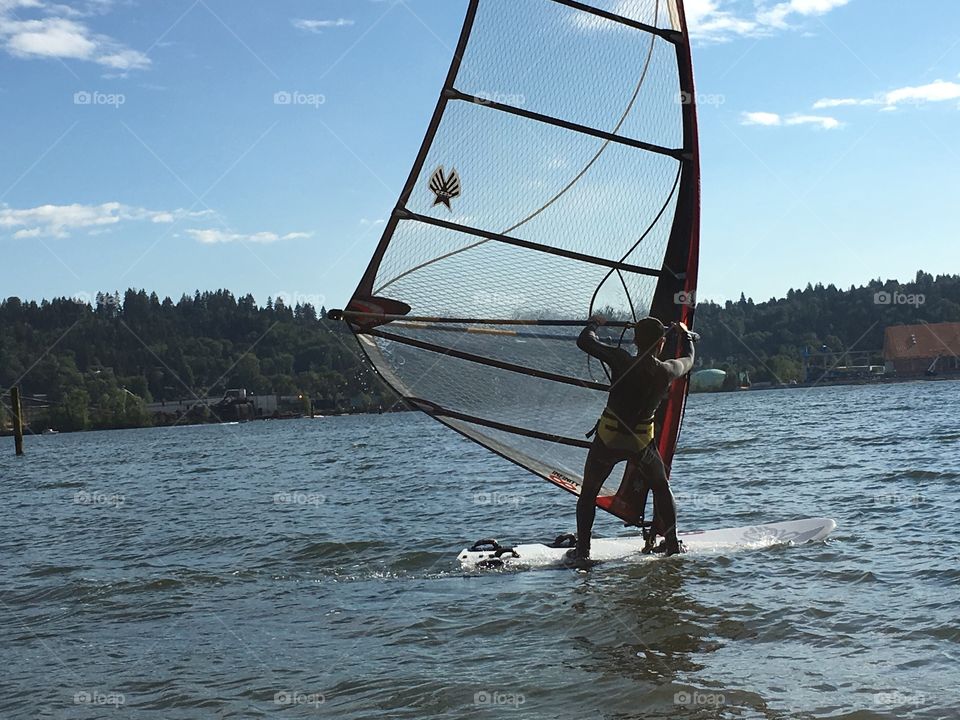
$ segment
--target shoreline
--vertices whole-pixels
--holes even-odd
[[[58,430],[51,427],[52,433],[45,427],[33,432],[28,426],[24,426],[24,437],[31,437],[122,430],[132,430],[171,427],[194,427],[211,425],[230,425],[277,420],[282,421],[349,416],[380,415],[416,411],[399,402],[387,409],[356,411],[347,410],[307,415],[283,415],[251,418],[243,420],[233,420],[181,423],[177,422],[113,427],[91,428],[80,430]],[[960,380],[960,374],[953,374],[927,377],[923,376],[901,377],[867,378],[859,380],[828,381],[809,383],[775,384],[721,390],[690,391],[690,395],[722,395],[745,392],[779,391],[844,386],[892,385]],[[0,428],[0,438],[14,437],[13,428]]]
[[[742,392],[752,392],[772,390],[809,389],[819,387],[879,385],[887,385],[906,384],[924,382],[938,382],[954,380],[960,380],[960,374],[950,374],[952,375],[896,377],[870,378],[839,380],[830,380],[802,383],[764,384],[760,384],[728,390],[691,391],[691,394],[724,394]]]
[[[204,422],[176,422],[112,427],[88,428],[81,430],[58,430],[54,428],[49,428],[54,431],[50,433],[46,427],[33,432],[28,426],[24,426],[24,437],[39,437],[56,435],[125,430],[131,430],[180,427],[192,427],[245,424],[254,422],[275,421],[286,421],[308,419],[320,419],[345,416],[378,415],[406,412],[415,412],[410,408],[400,406],[388,409],[363,411],[339,411],[309,415],[284,415],[259,417],[242,420],[228,420]],[[14,437],[12,428],[0,428],[0,438]]]

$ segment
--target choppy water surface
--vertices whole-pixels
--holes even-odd
[[[15,459],[9,438],[0,444],[0,610],[0,718],[250,718],[270,716],[350,718],[955,718],[960,716],[960,489],[959,382],[935,382],[876,387],[841,387],[692,397],[673,476],[684,527],[725,527],[815,515],[832,515],[841,525],[829,543],[716,556],[602,565],[586,575],[566,571],[461,573],[454,555],[473,539],[493,535],[508,543],[544,539],[574,528],[573,499],[417,414],[30,437],[27,458]],[[600,517],[596,531],[610,536],[623,530],[612,518]]]

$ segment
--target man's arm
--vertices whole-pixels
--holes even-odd
[[[602,324],[600,319],[596,317],[592,317],[577,339],[577,346],[585,352],[610,366],[614,365],[624,351],[619,348],[602,342],[597,335],[596,330]]]
[[[678,324],[677,331],[679,331],[683,354],[680,358],[672,359],[662,362],[673,381],[687,374],[692,370],[694,363],[695,353],[693,337],[684,325]]]

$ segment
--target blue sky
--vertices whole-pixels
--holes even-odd
[[[170,295],[215,288],[336,306],[344,305],[364,269],[416,153],[447,70],[467,0],[328,0],[260,2],[241,0],[94,0],[59,4],[42,0],[0,0],[0,129],[4,139],[0,178],[0,296],[31,298],[82,295],[134,286]],[[935,273],[960,271],[953,207],[960,181],[960,2],[924,0],[922,12],[905,13],[903,0],[688,0],[700,107],[703,184],[701,298],[769,297],[812,282],[859,284],[875,277],[908,279],[920,268]]]

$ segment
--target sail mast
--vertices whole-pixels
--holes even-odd
[[[664,267],[678,271],[680,275],[666,274],[660,278],[651,307],[651,314],[662,319],[683,322],[692,329],[694,321],[699,260],[701,187],[697,109],[691,47],[683,0],[675,0],[682,39],[676,43],[676,50],[682,103],[684,161],[682,167],[677,207],[670,239],[664,259]],[[675,383],[659,412],[660,435],[658,439],[658,448],[669,474],[679,434],[689,387],[689,376]],[[675,356],[680,350],[678,345],[674,350]]]

